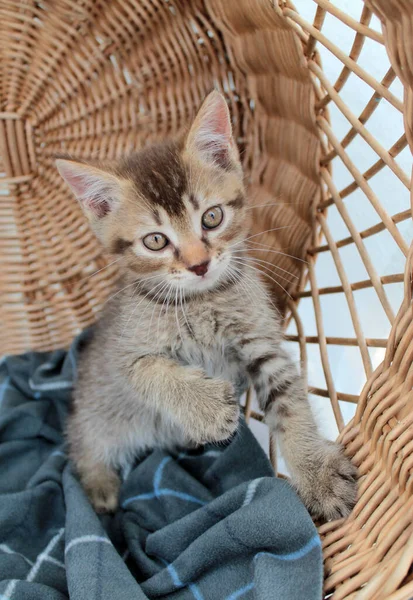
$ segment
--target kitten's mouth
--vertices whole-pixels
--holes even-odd
[[[194,293],[198,293],[214,289],[216,287],[225,280],[229,280],[229,270],[230,258],[222,255],[209,269],[206,273],[200,276],[191,274],[191,277],[181,280],[179,284],[183,291],[186,291]]]

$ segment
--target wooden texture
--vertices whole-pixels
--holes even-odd
[[[311,387],[309,392],[330,402],[343,445],[360,471],[359,501],[349,519],[320,525],[325,557],[325,595],[336,600],[407,600],[413,596],[413,315],[411,275],[413,255],[399,227],[412,218],[411,208],[387,212],[374,186],[374,177],[383,172],[411,191],[411,177],[401,168],[397,158],[408,147],[413,148],[413,0],[365,0],[358,21],[328,0],[314,0],[314,22],[307,22],[288,0],[42,0],[0,0],[0,354],[67,346],[75,334],[96,320],[117,279],[116,261],[103,252],[54,167],[54,155],[64,152],[80,158],[113,158],[182,130],[212,87],[220,89],[228,101],[246,175],[254,223],[248,243],[255,265],[263,272],[286,323],[295,322],[296,333],[287,335],[288,342],[298,344],[305,373],[311,349],[318,347],[326,387]],[[330,352],[336,346],[356,349],[366,382],[360,395],[338,389]],[[365,335],[356,295],[363,289],[375,295],[390,331],[389,337]],[[403,116],[405,129],[389,149],[383,146],[368,128],[382,103],[387,110]],[[406,267],[381,274],[369,251],[371,242],[384,233],[406,260]],[[335,336],[327,332],[323,301],[332,297],[345,301],[353,330]],[[390,62],[380,80],[366,70],[361,59],[366,42],[386,49]],[[345,86],[352,77],[371,90],[364,108],[357,113],[345,102]],[[360,193],[376,217],[369,226],[357,227],[350,200],[353,193]],[[353,161],[350,144],[359,137],[376,158],[366,170]],[[356,252],[366,275],[352,282],[341,254],[345,248]],[[323,72],[318,50],[322,45],[342,64],[334,81]],[[329,30],[332,18],[353,33],[353,42],[346,53]],[[330,282],[318,283],[317,260],[328,255],[335,273]],[[316,332],[307,332],[298,302],[312,302]],[[329,122],[330,105],[349,126],[345,136],[336,134]],[[396,315],[390,299],[389,286],[404,283],[404,299]],[[348,232],[335,239],[328,214],[334,208]],[[337,163],[350,174],[349,184],[339,190],[334,174]],[[249,392],[245,409],[247,419],[263,420],[253,408],[253,395]],[[386,349],[383,363],[373,368],[370,349]],[[342,411],[344,403],[357,406],[355,416],[346,426]],[[404,86],[403,100],[390,88],[399,78]],[[381,20],[382,32],[371,27],[373,13]]]

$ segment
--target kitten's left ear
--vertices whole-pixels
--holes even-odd
[[[204,162],[208,162],[225,169],[240,166],[237,148],[232,133],[232,129],[229,110],[224,97],[217,91],[212,91],[207,97],[203,103],[188,134],[186,142],[186,149],[190,155],[195,154]]]

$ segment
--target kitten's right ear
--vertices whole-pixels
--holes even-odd
[[[91,221],[96,221],[104,217],[114,210],[118,206],[121,190],[120,181],[113,175],[99,168],[72,160],[60,159],[56,159],[56,166],[60,174],[79,201],[85,213]]]

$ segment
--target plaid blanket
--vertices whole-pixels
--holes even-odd
[[[179,600],[320,599],[322,586],[322,560],[319,537],[309,515],[288,483],[274,477],[268,460],[243,421],[235,438],[225,447],[207,446],[198,451],[173,455],[156,450],[124,474],[119,510],[114,515],[96,516],[66,458],[62,433],[80,348],[86,334],[75,341],[69,352],[33,353],[3,359],[0,368],[0,600],[62,600],[68,598],[84,600],[139,600],[164,597]]]

